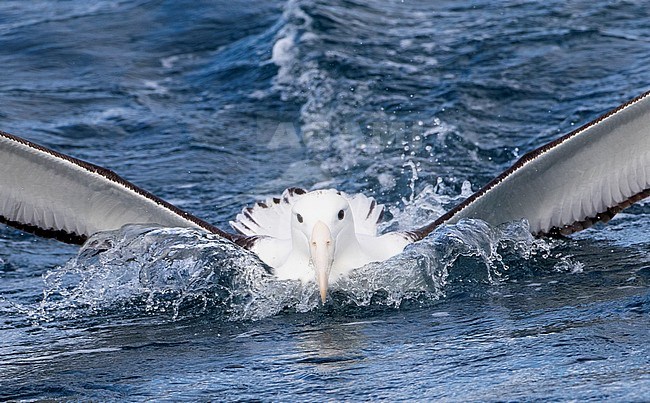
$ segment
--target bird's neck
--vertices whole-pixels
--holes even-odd
[[[329,281],[333,282],[353,269],[360,267],[372,261],[360,246],[359,241],[353,228],[349,230],[344,230],[336,237],[336,248]],[[277,267],[277,274],[280,279],[299,279],[306,281],[313,279],[314,273],[309,265],[310,257],[309,244],[301,233],[297,232],[292,234],[292,249],[285,262]]]
[[[346,274],[353,269],[363,266],[369,262],[369,258],[362,249],[353,227],[352,229],[340,233],[337,238],[335,255],[330,276],[331,281],[335,281],[338,277]]]

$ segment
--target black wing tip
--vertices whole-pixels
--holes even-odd
[[[308,192],[304,188],[296,187],[289,187],[291,188],[287,188],[286,191],[290,196],[298,195],[302,195]]]
[[[383,220],[385,216],[385,210],[383,205],[380,207],[381,209],[376,221],[376,224],[378,224],[383,221]]]
[[[240,221],[230,221],[229,223],[231,227],[234,231],[236,231],[238,237],[247,237],[247,236],[241,229],[236,226],[237,225],[241,226],[250,231],[252,229],[244,223]],[[242,238],[237,238],[234,242],[236,243]]]
[[[595,215],[560,227],[555,226],[546,231],[541,231],[534,235],[538,236],[565,237],[577,232],[587,229],[591,227],[598,222],[607,223],[616,215],[633,204],[642,200],[650,196],[650,187],[615,205],[608,208],[606,210]]]
[[[376,206],[376,201],[373,199],[372,199],[367,213],[366,216],[366,221],[370,217]],[[380,212],[380,216],[381,216],[383,212],[383,208],[381,214]],[[380,220],[376,221],[379,222],[379,221]]]
[[[290,203],[290,198],[303,195],[308,192],[304,189],[299,187],[291,187],[286,189],[283,193],[281,197],[283,203],[288,204]],[[274,198],[274,203],[276,199]],[[276,204],[278,203],[280,202],[276,202]]]
[[[54,239],[68,244],[81,245],[85,243],[89,236],[68,232],[63,230],[49,229],[45,229],[35,225],[27,224],[12,220],[0,215],[0,223],[8,225],[21,231],[45,238]]]
[[[231,240],[240,245],[246,245],[251,241],[247,238],[258,236],[256,235],[248,235],[241,230],[236,225],[240,226],[252,232],[256,232],[246,222],[256,225],[259,229],[264,229],[257,220],[255,214],[265,209],[273,209],[291,203],[294,197],[301,196],[309,192],[301,187],[290,187],[285,189],[279,197],[269,197],[265,200],[259,200],[253,203],[252,206],[245,206],[233,221],[230,221],[230,226],[237,232]]]

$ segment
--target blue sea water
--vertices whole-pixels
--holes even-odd
[[[106,167],[174,204],[224,228],[244,206],[293,186],[363,192],[387,205],[386,229],[408,228],[428,222],[484,184],[524,154],[650,88],[650,8],[644,1],[318,1],[1,1],[0,5],[0,129]],[[28,235],[4,226],[0,227],[0,400],[310,401],[337,400],[558,401],[650,401],[650,207],[642,202],[610,222],[563,240],[533,239],[522,222],[494,228],[475,220],[447,226],[388,262],[367,265],[336,286],[327,305],[321,306],[314,286],[272,280],[257,259],[216,237],[190,230],[132,227],[94,237],[82,249]]]

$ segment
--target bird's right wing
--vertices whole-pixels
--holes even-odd
[[[440,224],[454,223],[463,218],[479,218],[493,225],[527,218],[532,234],[567,234],[587,228],[597,221],[607,221],[620,210],[650,195],[650,92],[647,92],[568,134],[525,155],[510,168],[467,199],[434,222],[409,233],[414,240],[422,239]]]
[[[224,232],[212,225],[174,206],[130,183],[111,171],[57,152],[13,135],[0,131],[0,222],[37,235],[54,238],[70,243],[83,243],[88,237],[97,232],[118,229],[127,224],[154,224],[172,227],[189,227],[202,229],[222,236],[232,241],[241,241],[242,237]]]

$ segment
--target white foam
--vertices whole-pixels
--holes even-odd
[[[180,58],[178,55],[168,57],[162,58],[161,57],[160,62],[163,68],[169,69],[173,68],[175,64]]]
[[[293,36],[287,36],[277,40],[273,47],[271,60],[279,67],[283,67],[292,61],[295,55],[294,41]]]

